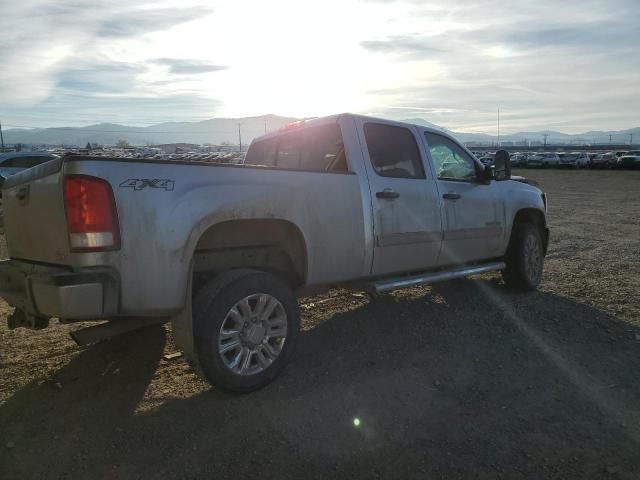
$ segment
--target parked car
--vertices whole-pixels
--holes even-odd
[[[5,179],[24,170],[41,164],[58,157],[47,152],[10,152],[0,154],[0,188]]]
[[[640,168],[640,155],[626,155],[618,158],[617,165],[619,168],[631,168],[633,169]]]
[[[526,154],[517,153],[511,156],[511,162],[512,166],[517,167],[525,167],[527,164],[527,158]]]
[[[560,167],[585,168],[587,168],[589,164],[589,158],[586,152],[565,152],[567,153],[558,154],[560,158]]]
[[[527,167],[535,167],[544,168],[557,167],[560,162],[559,156],[555,153],[542,152],[530,155],[527,158]]]
[[[603,153],[596,156],[591,160],[591,167],[600,169],[605,168],[614,168],[617,164],[617,156],[612,151],[607,153]]]
[[[5,184],[5,229],[10,259],[0,263],[0,293],[15,310],[8,320],[10,327],[44,328],[52,316],[63,322],[102,319],[118,320],[72,333],[81,344],[154,322],[172,320],[174,340],[208,380],[226,390],[248,392],[272,382],[292,355],[300,325],[296,297],[336,285],[381,292],[489,271],[501,271],[507,287],[533,291],[540,283],[548,241],[546,194],[530,184],[510,180],[509,154],[498,152],[494,169],[485,167],[453,137],[436,129],[349,114],[314,119],[253,140],[243,164],[218,164],[184,160],[129,159],[72,155],[50,162],[47,168],[31,169],[10,177]]]
[[[589,168],[593,167],[593,160],[601,153],[595,152],[590,152],[588,153],[589,161],[589,165],[588,163]]]

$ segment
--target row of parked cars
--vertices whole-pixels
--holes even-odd
[[[568,152],[517,152],[511,154],[511,164],[515,167],[538,168],[634,168],[640,168],[640,150],[631,150],[633,151],[597,152],[588,152],[584,151]],[[493,164],[493,158],[495,154],[474,152],[475,155],[485,164]]]
[[[599,153],[591,152],[531,152],[525,153],[517,152],[511,154],[511,164],[515,167],[538,168],[616,168],[633,169],[640,168],[640,150]],[[40,151],[38,152],[16,152],[0,153],[0,188],[7,177],[27,168],[33,167],[57,157],[53,152]],[[155,159],[181,159],[187,161],[242,163],[244,153],[234,152],[227,153],[223,152],[205,153],[188,152],[180,154],[158,154],[149,156],[137,155]],[[493,164],[495,153],[489,153],[473,152],[484,164],[489,165]]]

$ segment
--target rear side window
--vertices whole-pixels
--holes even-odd
[[[255,142],[250,147],[245,160],[246,164],[274,166],[284,169],[295,169],[317,171],[347,172],[347,166],[344,146],[339,126],[336,123],[314,127],[308,127],[282,134],[272,138]]]
[[[246,154],[244,163],[251,165],[275,166],[276,142],[276,137],[263,140],[257,141],[252,143]]]
[[[372,164],[377,174],[384,177],[407,178],[415,178],[420,179],[425,177],[420,155],[413,133],[407,128],[375,123],[365,123],[364,130],[367,146]]]

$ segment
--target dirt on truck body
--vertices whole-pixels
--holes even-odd
[[[301,330],[297,297],[336,286],[367,290],[371,295],[499,270],[507,287],[532,292],[540,283],[549,240],[546,195],[540,188],[512,176],[508,152],[497,151],[494,165],[485,166],[451,135],[428,127],[350,114],[342,114],[298,123],[253,140],[242,165],[118,158],[72,155],[50,161],[8,178],[3,186],[5,231],[10,259],[0,262],[0,295],[15,308],[8,321],[10,328],[44,329],[53,317],[65,322],[108,319],[110,323],[72,334],[81,346],[154,323],[171,321],[174,340],[197,370],[216,386],[235,392],[255,391],[275,380],[292,356]]]

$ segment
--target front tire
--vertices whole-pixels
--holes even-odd
[[[224,390],[241,393],[246,393],[260,389],[275,379],[285,366],[294,351],[299,329],[299,315],[297,302],[290,288],[278,278],[270,274],[253,270],[233,270],[222,274],[207,283],[196,295],[193,305],[194,339],[200,367],[209,382]]]
[[[525,291],[531,291],[536,289],[541,282],[544,260],[544,249],[541,229],[537,226],[526,222],[525,224],[515,225],[507,252],[506,259],[506,268],[502,272],[503,279],[507,287],[518,290]]]

